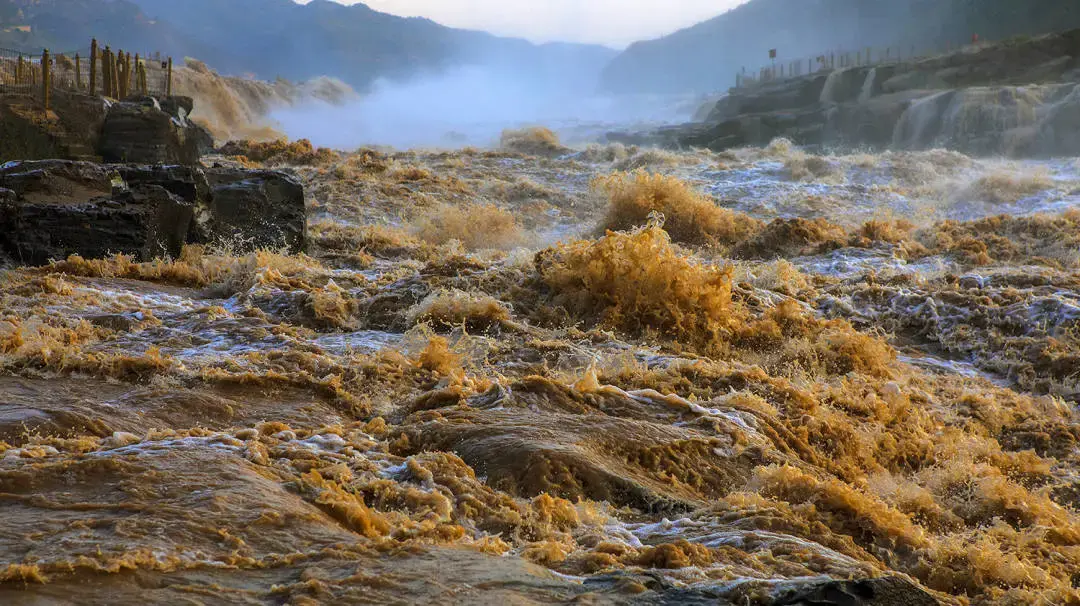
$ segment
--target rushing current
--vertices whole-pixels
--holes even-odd
[[[877,579],[914,603],[1062,604],[1080,600],[1080,424],[1080,166],[1075,159],[1032,161],[979,159],[944,150],[815,156],[779,139],[767,148],[673,153],[614,144],[565,148],[549,130],[507,132],[499,148],[435,151],[323,153],[251,144],[246,158],[217,158],[291,170],[303,180],[309,197],[309,255],[245,251],[229,242],[155,262],[69,258],[44,267],[12,267],[0,274],[0,489],[10,534],[0,544],[0,603],[61,603],[107,594],[113,604],[172,603],[766,603],[858,592],[848,579]]]

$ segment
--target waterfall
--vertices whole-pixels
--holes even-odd
[[[822,103],[833,103],[835,98],[834,93],[836,88],[841,82],[841,77],[843,70],[833,70],[827,77],[822,90],[819,101]]]
[[[942,108],[938,105],[944,96],[953,96],[955,91],[943,91],[918,100],[905,110],[895,127],[893,137],[893,147],[901,149],[915,149],[923,145],[928,132],[933,128],[935,123],[940,121]]]
[[[876,78],[876,67],[873,67],[868,73],[861,90],[858,100],[861,103],[868,101],[871,97],[873,92],[873,88]]]

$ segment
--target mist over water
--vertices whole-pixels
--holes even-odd
[[[502,129],[541,124],[554,129],[566,143],[594,140],[607,129],[614,127],[645,127],[686,121],[695,107],[689,99],[670,96],[604,96],[573,79],[566,84],[502,67],[473,65],[459,67],[401,82],[381,80],[356,102],[338,105],[317,101],[278,110],[271,116],[291,139],[306,138],[320,146],[349,149],[364,145],[386,145],[401,149],[412,147],[435,147],[488,146],[497,144]]]

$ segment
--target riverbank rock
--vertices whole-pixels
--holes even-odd
[[[97,150],[106,110],[104,99],[60,91],[54,91],[51,111],[45,112],[40,109],[40,103],[32,94],[0,93],[0,161],[60,158],[76,160],[98,161]]]
[[[0,246],[7,255],[20,263],[39,265],[74,254],[96,259],[120,252],[143,260],[163,256],[177,256],[186,240],[194,211],[193,205],[158,185],[142,184],[130,188],[124,185],[117,173],[107,167],[90,163],[59,161],[9,163],[0,170]]]
[[[306,212],[303,186],[294,177],[278,171],[211,168],[206,173],[210,194],[207,203],[199,207],[194,234],[194,240],[209,243],[226,243],[238,250],[265,248],[277,249],[284,248],[291,252],[303,250],[306,239]]]
[[[175,117],[162,109],[157,100],[151,97],[138,97],[129,101],[111,104],[104,120],[99,148],[100,155],[108,162],[133,162],[155,164],[197,164],[201,156],[212,144],[209,134],[201,127],[187,120],[186,113],[181,117],[182,107],[171,103],[178,111]]]
[[[74,254],[97,259],[121,252],[140,260],[179,255],[185,243],[225,243],[238,252],[267,248],[297,253],[305,248],[306,218],[303,187],[291,176],[273,171],[251,171],[235,169],[202,169],[198,167],[124,164],[110,165],[60,160],[11,162],[0,168],[0,251],[18,263],[39,265]]]

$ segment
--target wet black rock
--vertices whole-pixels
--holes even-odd
[[[73,254],[94,258],[104,257],[114,253],[128,254],[140,259],[148,259],[165,255],[176,256],[184,243],[193,214],[194,207],[159,186],[143,185],[110,197],[101,197],[83,201],[59,200],[52,202],[29,200],[25,198],[7,199],[0,203],[0,246],[8,256],[20,263],[38,265]]]
[[[304,249],[306,241],[306,215],[304,189],[300,182],[292,176],[277,171],[212,168],[205,171],[210,190],[209,200],[199,208],[193,239],[200,242],[230,244],[235,250],[247,250],[263,248],[280,249],[296,252]]]
[[[115,168],[120,177],[130,186],[142,184],[155,185],[163,187],[175,195],[193,204],[203,206],[210,197],[210,186],[202,169],[198,167],[178,165],[116,165]]]
[[[156,164],[197,164],[201,155],[213,147],[212,138],[204,128],[186,119],[186,111],[183,117],[171,115],[162,109],[158,101],[150,97],[139,97],[129,101],[112,104],[104,118],[98,150],[106,162],[130,162]]]
[[[192,97],[184,96],[172,96],[170,97],[165,97],[159,100],[160,108],[174,118],[185,119],[190,115],[194,108],[194,101]]]
[[[797,584],[777,592],[768,603],[777,606],[936,606],[940,603],[929,593],[914,583],[901,577],[881,577],[883,578],[842,581],[835,580]]]
[[[750,587],[766,590],[755,593],[752,603],[762,606],[937,606],[940,602],[924,589],[912,581],[896,576],[855,580],[805,579],[774,581],[763,580],[759,583],[750,583],[740,588],[737,584],[719,588],[705,587],[677,587],[656,571],[633,572],[616,571],[590,577],[585,582],[585,586],[598,591],[609,590],[632,582],[647,589],[634,600],[635,604],[655,606],[688,605],[731,606],[750,603],[743,590]]]
[[[185,166],[111,165],[61,160],[12,162],[0,168],[0,250],[13,261],[24,264],[42,264],[74,254],[89,258],[101,258],[113,253],[129,254],[142,261],[164,256],[176,257],[185,243],[229,243],[237,251],[268,248],[299,252],[305,244],[306,224],[303,187],[290,176],[277,172],[212,169],[209,176],[200,168]]]

